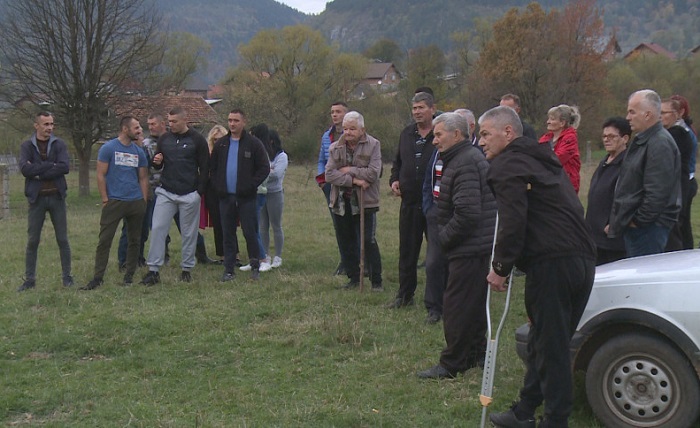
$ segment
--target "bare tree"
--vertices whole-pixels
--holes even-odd
[[[108,113],[128,83],[138,82],[148,72],[155,56],[162,55],[163,47],[156,34],[160,18],[151,3],[145,4],[145,0],[3,0],[5,15],[0,27],[3,37],[0,47],[7,64],[3,69],[3,77],[12,91],[14,100],[23,98],[38,106],[42,102],[56,115],[61,127],[69,133],[80,161],[79,176],[79,195],[89,196],[89,168],[93,145],[109,130],[115,120]]]

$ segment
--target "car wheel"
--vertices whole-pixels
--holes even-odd
[[[697,420],[699,411],[700,389],[697,375],[685,357],[666,341],[648,334],[631,333],[616,337],[608,341],[595,352],[588,366],[586,376],[586,392],[589,404],[600,421],[607,427],[689,427]]]

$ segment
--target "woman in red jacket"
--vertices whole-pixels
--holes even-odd
[[[572,184],[577,194],[580,186],[580,169],[581,165],[577,134],[576,130],[580,122],[580,114],[577,107],[563,104],[552,108],[548,111],[547,130],[548,132],[541,137],[539,143],[549,143],[557,156]]]

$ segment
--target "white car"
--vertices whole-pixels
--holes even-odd
[[[605,427],[690,427],[697,421],[700,411],[700,249],[626,259],[598,267],[589,301],[571,343],[571,350],[574,370],[585,370],[586,395],[591,408]],[[516,343],[519,356],[524,359],[528,325],[524,324],[516,331]]]

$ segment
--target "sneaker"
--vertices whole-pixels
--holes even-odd
[[[131,285],[133,282],[133,273],[128,273],[124,275],[123,281],[123,285]]]
[[[457,377],[457,373],[452,372],[440,365],[436,365],[428,369],[421,371],[417,373],[417,377],[424,379],[453,379]]]
[[[19,292],[25,291],[36,287],[36,283],[34,279],[28,279],[23,282],[23,284],[16,290]]]
[[[231,273],[227,272],[226,273],[225,272],[220,280],[220,282],[227,282],[231,281],[235,279],[235,273]]]
[[[155,271],[149,271],[142,279],[140,283],[147,286],[152,286],[160,282],[160,279],[159,272]]]
[[[277,268],[281,266],[282,264],[282,260],[280,257],[276,256],[273,259],[271,266],[273,268]]]
[[[259,274],[260,270],[258,269],[253,269],[251,275],[251,280],[255,281],[259,279]]]
[[[260,263],[259,270],[261,272],[266,272],[271,270],[272,269],[272,265],[268,262],[267,261],[263,261]]]
[[[536,422],[534,417],[523,419],[518,419],[515,413],[516,403],[509,410],[499,413],[492,413],[489,418],[492,423],[495,427],[508,428],[536,428]]]
[[[239,269],[241,271],[250,271],[252,268],[253,267],[249,264],[245,264],[247,265],[240,266]]]
[[[377,283],[373,283],[371,289],[374,292],[383,292],[384,290],[384,288],[381,282]]]
[[[85,290],[85,291],[89,290],[93,290],[97,288],[103,284],[103,282],[102,278],[93,278],[92,280],[88,282],[89,283],[79,289],[81,290]]]
[[[66,275],[68,276],[63,277],[62,282],[63,286],[66,287],[70,287],[74,285],[74,280],[72,276],[70,275]]]
[[[182,271],[181,274],[180,279],[182,282],[186,282],[188,283],[192,282],[192,280],[191,273],[188,271]]]

